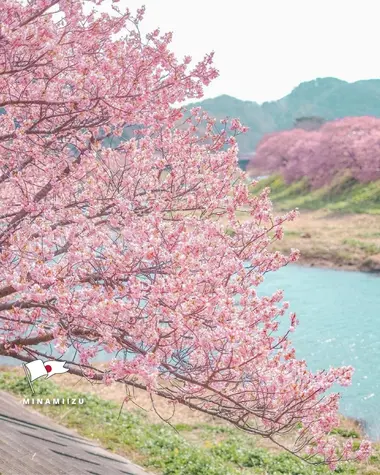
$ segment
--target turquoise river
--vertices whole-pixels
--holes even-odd
[[[356,367],[351,387],[341,389],[342,395],[340,410],[342,414],[360,420],[369,436],[375,440],[380,440],[380,276],[365,273],[313,268],[291,265],[274,272],[268,273],[257,291],[261,295],[269,295],[277,289],[284,289],[285,300],[290,302],[290,310],[296,312],[300,323],[295,332],[290,335],[296,349],[298,357],[306,360],[311,370],[324,369],[331,366],[350,365]],[[20,365],[20,362],[0,357],[0,364]],[[103,354],[97,361],[108,359],[113,356]],[[69,361],[67,353],[61,358]]]
[[[306,267],[291,265],[267,275],[259,293],[268,295],[279,288],[285,291],[285,300],[290,302],[290,309],[296,313],[300,324],[291,336],[298,357],[306,360],[311,370],[323,369],[331,366],[352,365],[355,369],[352,385],[341,389],[342,397],[340,405],[340,412],[347,416],[360,420],[369,436],[375,440],[380,440],[380,277],[372,274]]]

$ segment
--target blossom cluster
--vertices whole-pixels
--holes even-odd
[[[250,165],[251,171],[258,174],[275,173],[281,173],[288,183],[307,177],[310,183],[316,188],[330,183],[336,176],[344,171],[360,182],[366,182],[380,179],[380,119],[373,117],[350,117],[328,122],[318,129],[309,131],[300,128],[269,134],[264,137],[258,145],[255,155],[252,159]]]
[[[297,327],[297,316],[286,314],[289,306],[280,290],[269,296],[259,296],[257,289],[266,274],[297,260],[299,252],[293,249],[288,257],[270,250],[271,241],[282,238],[284,223],[297,217],[294,211],[274,218],[268,190],[252,195],[247,177],[237,166],[236,135],[246,130],[237,119],[218,124],[198,107],[186,113],[174,104],[201,97],[204,88],[217,74],[210,54],[193,67],[188,56],[180,63],[169,49],[171,36],[155,31],[142,39],[138,25],[145,13],[141,9],[135,16],[113,4],[112,13],[85,13],[77,0],[35,0],[26,5],[10,0],[3,0],[0,12],[0,172],[0,354],[26,361],[48,355],[52,345],[61,354],[74,349],[76,357],[70,364],[70,371],[107,384],[118,380],[224,419],[246,431],[277,441],[290,430],[299,431],[295,444],[287,449],[303,457],[307,446],[312,448],[307,458],[321,457],[327,463],[369,455],[368,445],[363,445],[357,455],[351,447],[342,448],[328,434],[337,422],[338,394],[324,395],[334,384],[348,385],[353,369],[346,367],[311,373],[303,360],[298,360],[288,336]],[[116,356],[100,369],[92,364],[94,357],[108,353]],[[128,141],[117,140],[130,129],[134,131]]]

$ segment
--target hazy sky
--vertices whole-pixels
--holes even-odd
[[[246,100],[253,100],[260,103],[269,100],[275,100],[287,94],[301,82],[319,77],[333,76],[349,81],[380,77],[380,0],[215,0],[121,0],[120,4],[128,6],[133,11],[145,3],[146,15],[141,29],[145,33],[159,27],[162,32],[174,31],[172,50],[181,57],[187,54],[198,60],[207,52],[215,50],[215,63],[221,74],[205,91],[205,97],[214,97],[221,94],[227,94]]]

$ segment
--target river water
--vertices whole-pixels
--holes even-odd
[[[262,295],[269,295],[279,288],[285,291],[285,299],[291,303],[290,310],[296,312],[300,323],[295,332],[290,335],[299,357],[306,360],[311,370],[324,369],[331,366],[350,365],[356,367],[352,385],[347,388],[340,388],[342,395],[340,410],[342,414],[362,421],[368,435],[375,440],[380,440],[380,277],[369,274],[289,265],[276,272],[268,273],[263,283],[259,286],[258,293]],[[0,358],[0,364],[20,365],[19,361]],[[97,361],[103,361],[113,356],[103,354]],[[69,360],[67,354],[62,358]]]
[[[304,267],[291,265],[272,273],[268,273],[264,282],[259,288],[259,294],[269,294],[279,288],[285,291],[285,300],[290,302],[290,309],[296,313],[300,324],[290,337],[296,349],[297,357],[306,360],[311,370],[323,369],[331,366],[352,365],[355,369],[352,386],[338,389],[342,392],[340,412],[345,415],[362,421],[368,435],[375,440],[380,440],[380,277],[363,273]]]

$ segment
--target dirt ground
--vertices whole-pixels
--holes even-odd
[[[169,400],[156,395],[151,398],[146,391],[133,388],[133,401],[130,400],[124,403],[124,408],[128,410],[136,410],[143,411],[150,422],[157,423],[167,420],[171,424],[185,424],[194,425],[200,423],[222,424],[223,422],[216,418],[201,412],[193,410],[184,405],[179,403],[174,406]],[[119,383],[114,383],[109,386],[99,383],[90,382],[83,378],[69,374],[64,374],[55,379],[55,383],[59,386],[72,389],[76,391],[93,393],[102,398],[107,400],[111,400],[122,405],[127,393],[124,385]]]
[[[300,264],[315,266],[367,271],[372,272],[380,272],[380,215],[354,214],[343,215],[324,210],[316,211],[301,211],[297,219],[284,225],[285,236],[283,240],[274,244],[274,249],[287,253],[291,247],[301,250]]]

